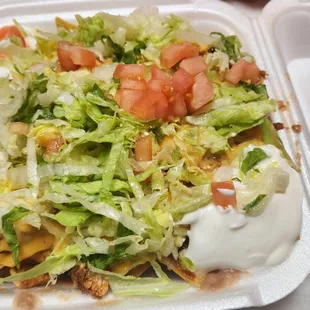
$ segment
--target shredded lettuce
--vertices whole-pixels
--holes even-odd
[[[54,219],[64,226],[70,226],[68,227],[78,226],[84,223],[92,214],[91,212],[75,211],[73,212],[69,211],[63,210],[59,212],[52,218]]]
[[[18,269],[20,267],[19,254],[19,245],[16,234],[14,228],[14,223],[24,217],[29,211],[29,210],[22,207],[14,207],[11,211],[3,216],[2,221],[2,230],[5,238],[12,252],[12,256],[16,266],[17,266]]]
[[[283,155],[288,161],[291,166],[296,170],[299,171],[299,169],[285,149],[283,143],[276,130],[271,122],[271,121],[266,118],[265,118],[260,127],[262,131],[263,142],[266,144],[271,144],[275,146],[280,149]]]
[[[38,194],[40,179],[39,179],[37,166],[36,149],[35,142],[33,138],[28,138],[27,143],[27,171],[28,181],[31,186],[31,189],[35,197]]]
[[[234,105],[224,106],[214,110],[208,113],[197,116],[189,116],[185,119],[190,123],[194,125],[205,126],[212,126],[216,128],[221,128],[233,125],[237,125],[250,124],[260,119],[269,113],[275,110],[276,104],[275,100],[264,100],[260,101],[256,101],[247,103],[242,103],[238,105]]]
[[[104,33],[104,22],[102,18],[98,15],[97,15],[93,17],[83,18],[79,15],[75,15],[78,22],[79,26],[77,29],[77,32],[74,39],[78,42],[84,42],[87,46],[91,46],[95,41],[100,40]]]
[[[56,255],[51,255],[43,262],[26,271],[25,271],[0,279],[0,283],[9,282],[21,281],[37,277],[43,274],[48,273],[51,275],[57,275],[62,274],[74,267],[76,263],[78,258],[80,257],[81,253],[80,249],[76,245],[71,245],[61,252]]]
[[[234,35],[230,36],[226,36],[219,32],[212,32],[211,35],[220,37],[222,42],[222,50],[228,55],[230,59],[236,62],[239,58],[243,56],[241,49],[242,46],[240,41],[237,36]]]
[[[123,145],[122,143],[115,143],[117,144],[113,144],[107,161],[106,166],[103,173],[102,185],[108,190],[110,189],[114,176],[116,168],[121,152]]]
[[[55,54],[58,42],[58,41],[62,40],[60,39],[62,38],[54,34],[45,32],[36,29],[35,33],[35,37],[37,44],[38,50],[42,56],[50,57],[51,58]]]
[[[171,213],[176,221],[181,218],[187,213],[194,211],[208,204],[211,199],[209,189],[209,184],[202,185],[193,187],[188,187],[184,185],[180,182],[176,182],[171,184],[169,188],[171,195],[171,201],[166,202],[165,210]]]
[[[90,270],[96,273],[101,274],[107,279],[111,287],[113,293],[117,296],[122,296],[143,295],[164,297],[172,295],[180,292],[185,290],[189,287],[186,283],[174,282],[169,280],[165,277],[156,279],[157,278],[138,278],[131,276],[125,276],[107,271],[103,271],[90,265]]]
[[[256,86],[247,83],[243,83],[239,86],[233,87],[227,85],[227,83],[222,83],[221,86],[216,88],[216,98],[217,102],[214,104],[217,108],[223,105],[241,104],[242,103],[257,101],[268,99],[265,86],[264,85]]]
[[[247,204],[243,210],[247,213],[245,214],[252,214],[250,213],[257,210],[254,209],[258,209],[261,205],[262,201],[266,198],[266,195],[260,194],[254,200]]]
[[[261,161],[269,157],[267,155],[261,148],[254,148],[252,151],[248,152],[246,156],[242,162],[241,167],[241,171],[246,174],[247,172],[253,168]]]
[[[6,118],[11,117],[16,114],[20,107],[21,107],[26,96],[26,92],[24,88],[21,83],[15,82],[16,81],[10,83],[8,79],[6,78],[1,78],[0,81],[0,90],[1,94],[0,103],[2,113],[1,114],[1,118]]]
[[[205,57],[206,62],[208,66],[209,70],[218,69],[220,73],[221,72],[225,72],[226,69],[229,69],[229,56],[225,53],[219,50],[212,53],[207,53]]]

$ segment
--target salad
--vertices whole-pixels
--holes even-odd
[[[213,32],[208,35],[196,32],[186,21],[176,16],[160,17],[156,8],[140,8],[125,17],[101,13],[85,18],[77,15],[75,24],[56,17],[57,32],[52,34],[17,23],[0,28],[0,168],[0,251],[1,283],[10,282],[21,288],[55,284],[59,275],[66,274],[82,292],[101,299],[110,290],[117,296],[141,295],[168,296],[186,289],[191,285],[200,288],[205,287],[208,274],[218,274],[220,270],[252,271],[281,263],[289,255],[300,232],[302,192],[297,168],[287,154],[268,115],[276,109],[276,100],[269,99],[264,82],[266,73],[257,66],[254,57],[244,52],[237,36]],[[185,281],[175,281],[168,269]]]

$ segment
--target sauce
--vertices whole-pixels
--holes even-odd
[[[294,124],[296,125],[292,125],[292,130],[296,133],[298,134],[301,133],[301,125],[299,124]]]
[[[239,281],[242,273],[239,271],[231,269],[226,269],[224,270],[220,270],[213,272],[207,274],[201,287],[201,289],[208,291],[215,291],[226,288],[233,285],[235,282]]]
[[[194,263],[197,270],[210,271],[220,269],[255,270],[264,267],[280,264],[289,255],[300,232],[301,222],[302,187],[299,175],[281,156],[281,152],[272,145],[260,146],[269,157],[262,161],[256,166],[261,171],[276,163],[290,175],[289,183],[284,194],[276,193],[272,196],[264,212],[257,216],[247,216],[230,207],[224,209],[211,203],[205,207],[185,215],[179,224],[192,225],[188,233],[189,239],[189,245],[184,255]],[[239,188],[243,186],[240,182],[234,182],[236,185],[237,197]],[[255,147],[251,145],[244,149],[245,154]]]
[[[278,131],[284,129],[284,124],[280,122],[276,122],[278,123],[273,123],[274,128]]]
[[[41,304],[40,299],[36,296],[28,292],[24,291],[17,294],[18,295],[14,298],[12,306],[13,306],[13,309],[20,310],[32,310],[37,308],[42,305]]]
[[[279,110],[284,111],[287,109],[288,103],[282,100],[278,100],[278,106]]]

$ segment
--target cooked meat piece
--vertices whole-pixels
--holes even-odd
[[[19,281],[14,282],[15,286],[19,288],[24,289],[33,287],[46,285],[50,279],[50,278],[49,274],[43,274],[39,276],[31,279],[30,279]],[[15,268],[13,268],[10,270],[11,274],[16,274],[17,272]],[[22,272],[27,270],[29,268],[23,268],[18,272]]]
[[[187,270],[183,269],[178,261],[177,261],[171,256],[167,257],[162,257],[160,261],[162,264],[166,265],[169,270],[171,270],[184,280],[192,285],[197,287],[200,288],[204,280],[205,276],[205,274],[196,274]]]
[[[109,285],[102,275],[91,272],[88,268],[84,267],[86,266],[82,264],[72,269],[71,274],[71,278],[75,286],[80,289],[83,293],[90,295],[95,298],[100,298],[104,296],[108,291],[109,289]]]

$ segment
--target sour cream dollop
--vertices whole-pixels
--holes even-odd
[[[9,78],[11,81],[12,77],[11,73],[9,69],[5,67],[0,67],[0,78]]]
[[[230,207],[225,209],[211,203],[205,207],[185,215],[179,224],[188,224],[192,227],[188,233],[189,239],[189,245],[184,255],[194,263],[197,270],[209,270],[230,268],[240,270],[254,270],[279,264],[284,261],[291,251],[297,238],[300,234],[302,214],[301,210],[303,191],[299,175],[287,162],[281,155],[280,151],[272,145],[259,146],[269,156],[257,165],[257,169],[268,169],[267,167],[275,162],[290,175],[289,184],[284,194],[275,193],[263,213],[257,216],[247,216]],[[245,154],[253,149],[253,146],[249,146],[244,150]]]

